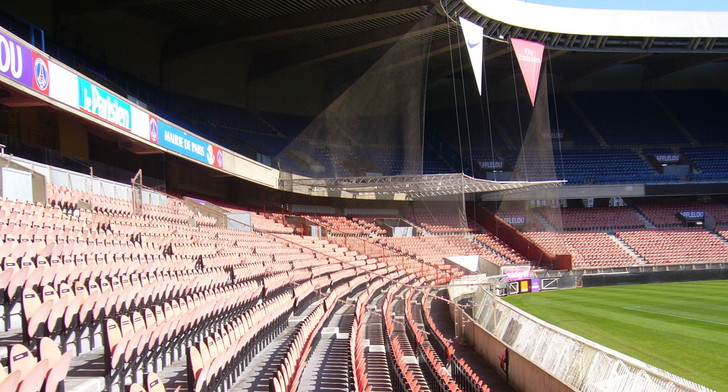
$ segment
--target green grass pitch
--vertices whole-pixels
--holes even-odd
[[[719,391],[728,391],[728,281],[688,282],[616,286],[574,289],[518,295],[503,298],[508,302],[550,323],[608,347],[685,378]]]

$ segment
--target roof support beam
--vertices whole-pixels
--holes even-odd
[[[605,61],[601,61],[598,63],[589,67],[585,67],[579,70],[562,76],[562,81],[565,83],[570,83],[576,81],[581,78],[599,71],[621,64],[632,62],[652,55],[649,53],[628,53],[621,55],[615,55],[612,59]]]
[[[463,53],[464,61],[460,62],[459,57],[455,64],[450,64],[432,72],[429,76],[433,80],[449,76],[463,71],[471,66],[467,53]],[[510,48],[506,46],[506,47],[491,52],[486,50],[484,53],[484,61],[486,64],[490,61],[507,54],[510,52]],[[465,44],[459,40],[453,44],[453,50],[461,48]]]
[[[104,1],[90,0],[64,0],[59,3],[64,5],[58,8],[65,12],[70,13],[79,13],[93,11],[105,11],[119,9],[127,9],[135,7],[139,7],[179,2],[176,0],[108,0]]]
[[[250,23],[243,23],[225,26],[215,30],[193,31],[176,34],[169,39],[164,51],[164,57],[172,57],[227,43],[234,43],[248,42],[284,36],[328,27],[332,27],[421,11],[425,11],[431,6],[419,0],[381,0],[381,1],[328,10],[324,13],[320,10],[299,14],[267,19]]]
[[[471,66],[469,61],[463,61],[462,63],[458,62],[454,67],[449,66],[441,68],[432,72],[429,77],[432,79],[437,79],[449,76],[454,73],[456,74]],[[490,62],[499,59],[505,55],[509,55],[511,51],[510,46],[505,46],[499,49],[491,51],[486,50],[484,54],[484,61],[486,65]],[[488,80],[500,81],[507,77],[512,77],[511,67],[509,66],[506,72],[498,72],[492,68],[488,69]],[[563,50],[549,50],[549,54],[545,61],[559,57],[570,52]],[[455,47],[460,47],[464,45],[460,43]],[[463,54],[463,56],[467,56],[467,54]]]
[[[716,62],[728,61],[728,55],[723,53],[724,54],[690,54],[682,56],[679,58],[648,65],[643,76],[646,81],[654,80],[664,76],[684,70],[701,65]]]
[[[324,44],[315,46],[273,53],[261,59],[257,66],[257,72],[251,77],[258,78],[279,71],[296,67],[305,66],[337,58],[396,43],[406,36],[412,38],[417,36],[431,34],[447,28],[448,24],[443,19],[433,26],[432,23],[425,23],[418,21],[405,24],[401,24],[328,41]]]

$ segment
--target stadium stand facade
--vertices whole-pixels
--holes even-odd
[[[0,69],[9,68],[0,79],[0,157],[2,181],[0,207],[0,390],[17,391],[381,391],[510,391],[525,384],[509,384],[505,353],[499,369],[486,369],[472,350],[463,349],[463,338],[477,329],[464,326],[477,310],[451,299],[442,287],[489,268],[502,276],[515,270],[541,277],[596,275],[613,272],[724,268],[728,260],[728,149],[721,134],[726,124],[727,79],[693,88],[686,83],[705,64],[726,71],[720,47],[674,61],[671,54],[633,55],[581,53],[570,41],[554,40],[549,58],[548,132],[537,131],[548,143],[549,154],[529,156],[533,167],[549,166],[565,185],[548,193],[495,193],[499,199],[462,194],[431,200],[414,198],[405,190],[372,192],[293,186],[291,181],[334,174],[334,178],[400,177],[414,175],[461,173],[478,178],[508,180],[522,176],[522,159],[530,151],[523,127],[528,117],[524,91],[499,85],[517,78],[508,45],[496,39],[486,66],[494,90],[487,105],[467,104],[465,64],[455,70],[449,58],[459,29],[447,17],[460,2],[394,1],[295,4],[285,1],[227,8],[201,0],[187,10],[175,4],[119,4],[71,6],[44,22],[45,11],[54,9],[50,0],[31,11],[23,4],[0,11]],[[447,75],[418,87],[431,95],[419,113],[385,118],[406,128],[419,116],[415,138],[370,139],[365,146],[345,144],[350,117],[362,124],[377,124],[371,112],[322,114],[395,44],[422,41],[421,22],[430,23],[426,76]],[[311,124],[324,117],[336,118],[326,125],[343,138],[310,131]],[[614,80],[632,77],[632,66],[646,69],[640,83],[613,86]],[[545,376],[556,385],[581,382],[572,373],[560,378]],[[446,102],[453,84],[463,81],[462,96]],[[33,74],[25,79],[13,74],[13,67]],[[510,307],[507,319],[522,320]],[[545,372],[555,361],[535,365]],[[114,36],[119,25],[131,31]],[[21,65],[21,52],[33,65]],[[491,210],[485,219],[478,209]]]

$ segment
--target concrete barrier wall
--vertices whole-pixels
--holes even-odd
[[[624,274],[614,274],[582,275],[582,283],[584,287],[606,286],[613,285],[636,284],[658,283],[692,281],[709,280],[721,280],[728,279],[728,269],[705,269],[701,270],[686,270],[664,271],[643,272]]]
[[[575,390],[527,359],[520,355],[510,347],[498,339],[479,325],[468,315],[463,312],[461,308],[450,305],[454,320],[462,320],[458,324],[459,336],[465,339],[468,344],[472,345],[474,350],[479,353],[489,366],[495,369],[500,369],[500,361],[498,356],[506,349],[508,350],[508,368],[507,381],[516,389],[523,392],[538,391],[547,391],[558,392]],[[504,371],[498,370],[499,374],[506,376]]]
[[[484,286],[480,286],[473,297],[473,317],[463,313],[462,308],[454,306],[450,309],[456,324],[456,336],[469,342],[489,365],[496,369],[500,367],[498,356],[504,349],[508,350],[508,377],[511,384],[520,391],[570,391],[601,392],[621,390],[667,390],[677,392],[708,392],[710,389],[655,367],[545,322],[496,297]],[[457,303],[463,298],[452,297]]]

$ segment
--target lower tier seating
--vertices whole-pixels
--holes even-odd
[[[74,390],[79,385],[95,384],[108,391],[149,391],[176,390],[201,391],[225,390],[242,380],[245,371],[283,331],[293,327],[282,358],[270,380],[271,390],[295,390],[324,323],[338,304],[360,296],[359,315],[363,333],[368,333],[366,321],[372,317],[367,300],[375,298],[384,287],[398,287],[396,282],[439,285],[465,273],[434,255],[417,258],[370,241],[352,242],[343,236],[328,240],[292,234],[279,215],[255,215],[256,231],[233,230],[214,226],[214,220],[193,211],[180,201],[169,197],[167,207],[145,207],[146,215],[135,215],[130,205],[120,200],[99,198],[80,192],[52,188],[50,205],[9,202],[0,204],[2,240],[0,247],[1,326],[13,341],[24,342],[10,347],[10,358],[29,358],[26,362],[4,361],[0,367],[0,390],[56,390],[56,384]],[[352,360],[352,374],[359,372],[364,391],[368,382],[381,387],[375,368]],[[446,240],[454,250],[483,248],[462,238]],[[429,346],[418,351],[435,366],[443,364]],[[440,366],[435,374],[448,386],[456,383]],[[186,371],[182,380],[170,372],[181,365]]]

